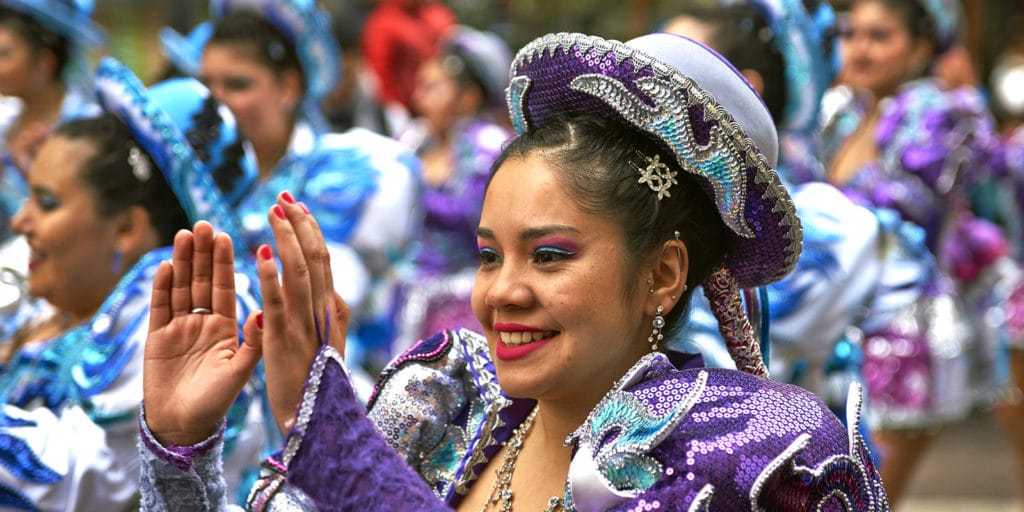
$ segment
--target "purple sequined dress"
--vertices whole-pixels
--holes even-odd
[[[973,90],[942,91],[933,80],[924,79],[904,84],[894,97],[884,100],[875,136],[879,158],[862,168],[841,189],[854,201],[870,207],[893,209],[902,217],[924,228],[925,257],[934,257],[939,267],[925,296],[885,328],[865,334],[863,370],[871,415],[881,428],[921,427],[962,417],[971,406],[991,399],[998,393],[1004,379],[997,370],[998,341],[1006,325],[991,323],[992,312],[1005,307],[1008,294],[1000,291],[1015,272],[1007,269],[1007,244],[1000,228],[971,214],[967,191],[981,179],[991,175],[989,162],[996,138],[983,99]],[[824,129],[826,161],[831,161],[864,117],[864,105],[848,91],[831,92],[831,99],[845,96]]]
[[[583,424],[566,441],[575,447],[563,498],[565,510],[593,511],[686,510],[719,511],[762,510],[785,511],[881,511],[890,509],[879,476],[859,432],[860,388],[854,388],[849,409],[850,428],[845,428],[814,395],[802,389],[734,371],[701,368],[699,357],[651,353],[641,358],[597,404]],[[420,342],[385,369],[366,414],[353,395],[338,353],[330,348],[323,349],[314,363],[294,429],[281,455],[270,458],[248,502],[251,510],[403,510],[449,510],[455,507],[535,404],[531,400],[507,398],[499,389],[485,339],[468,331],[447,331]],[[143,425],[143,505],[148,510],[167,510],[173,505],[211,506],[219,502],[215,471],[209,464],[208,446],[166,449],[156,444]]]
[[[426,187],[423,197],[424,221],[420,237],[417,242],[414,269],[404,284],[405,305],[400,314],[400,331],[396,342],[397,352],[402,352],[418,340],[451,325],[477,326],[469,301],[478,263],[475,231],[478,225],[483,197],[494,163],[511,134],[507,129],[485,119],[472,119],[459,124],[453,131],[452,154],[453,168],[450,176],[442,185]],[[424,149],[430,142],[410,142]]]

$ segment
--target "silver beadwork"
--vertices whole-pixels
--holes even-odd
[[[652,157],[644,156],[643,157],[647,166],[642,168],[638,165],[635,166],[641,175],[637,182],[641,184],[646,183],[651,190],[657,193],[657,198],[659,201],[664,197],[670,197],[670,188],[674,185],[678,183],[676,179],[677,173],[671,169],[668,165],[660,161],[660,155],[656,154]]]
[[[520,425],[516,427],[510,439],[505,443],[506,451],[499,467],[495,472],[496,478],[490,489],[488,498],[485,502],[482,511],[487,511],[493,504],[501,512],[512,512],[513,497],[511,483],[514,473],[518,456],[521,450],[527,434],[533,423],[539,409],[536,405],[529,415]],[[544,512],[553,512],[562,510],[562,499],[553,496],[548,502],[548,506]]]
[[[662,330],[665,325],[665,320],[662,314],[664,310],[663,306],[659,305],[657,308],[656,313],[652,322],[653,329],[651,334],[648,339],[648,342],[651,343],[651,351],[657,351],[659,342],[663,340]]]
[[[133,144],[129,145],[127,161],[131,168],[134,176],[141,182],[147,182],[150,178],[152,174],[151,166],[139,147]]]

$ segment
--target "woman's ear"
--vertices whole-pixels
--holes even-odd
[[[149,213],[146,209],[140,206],[133,206],[118,215],[113,221],[115,225],[115,248],[125,260],[125,270],[143,255],[159,246],[159,237],[152,225]]]
[[[667,314],[677,305],[686,289],[686,282],[688,274],[688,252],[685,244],[677,238],[665,243],[653,266],[647,296],[646,311],[653,316],[660,305],[663,309],[663,314]]]
[[[293,112],[298,108],[303,96],[303,92],[302,79],[298,70],[288,69],[281,73],[279,78],[282,89],[281,99],[281,103],[288,112]]]

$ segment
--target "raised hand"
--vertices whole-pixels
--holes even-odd
[[[252,314],[245,326],[246,343],[239,345],[234,276],[234,257],[230,238],[222,233],[215,236],[209,223],[200,221],[191,232],[183,230],[175,236],[172,263],[161,263],[154,278],[151,305],[149,333],[145,348],[143,388],[146,420],[151,432],[162,444],[192,445],[209,437],[241,391],[260,359],[258,314]]]
[[[349,318],[347,304],[334,292],[328,251],[318,225],[302,204],[297,204],[288,192],[283,192],[268,214],[276,242],[281,263],[281,281],[269,245],[261,246],[257,251],[257,267],[264,306],[264,329],[257,334],[262,340],[269,403],[279,427],[287,434],[293,423],[311,366],[322,345],[329,343],[343,354]]]

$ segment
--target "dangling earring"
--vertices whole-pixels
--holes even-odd
[[[114,274],[120,274],[122,265],[122,255],[121,251],[115,249],[113,256],[113,261],[111,269]]]
[[[652,334],[649,336],[648,341],[651,345],[651,350],[655,352],[658,348],[658,343],[663,340],[662,328],[665,326],[665,321],[662,315],[664,309],[660,304],[657,308],[656,313],[652,322],[653,328]]]

